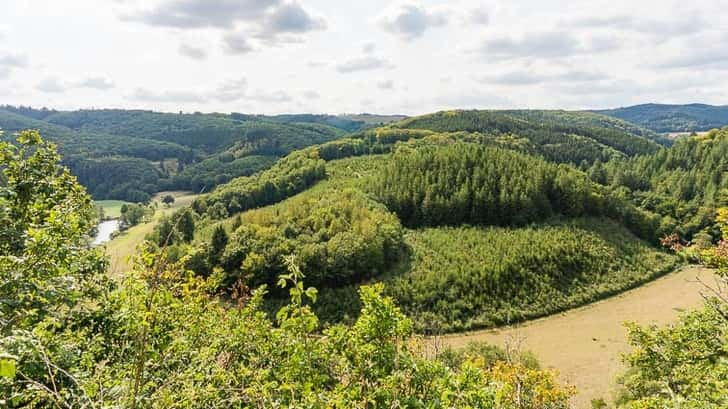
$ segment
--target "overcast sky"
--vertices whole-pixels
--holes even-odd
[[[0,0],[0,104],[46,106],[61,109],[94,108],[137,108],[172,111],[272,113],[297,112],[336,113],[369,112],[415,114],[450,108],[596,108],[622,106],[647,102],[728,104],[728,1],[674,0],[490,1],[468,0],[433,1],[317,0]]]

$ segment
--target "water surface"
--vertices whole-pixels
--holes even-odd
[[[95,246],[105,243],[111,240],[111,235],[115,232],[119,230],[119,219],[111,219],[113,220],[102,221],[97,227],[98,232],[96,236],[92,242],[92,245]]]

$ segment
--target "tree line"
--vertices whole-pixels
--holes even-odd
[[[707,234],[716,240],[720,237],[720,230],[715,221],[716,212],[718,208],[728,205],[728,180],[725,176],[728,171],[728,129],[712,131],[703,136],[696,136],[679,139],[671,148],[661,150],[652,155],[635,157],[629,160],[617,160],[605,163],[597,162],[587,171],[594,181],[609,186],[629,199],[634,203],[644,209],[663,216],[664,230],[671,229],[687,241],[701,233]]]

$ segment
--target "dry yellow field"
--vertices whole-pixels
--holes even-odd
[[[159,220],[163,215],[167,215],[181,207],[187,206],[198,196],[189,192],[161,192],[154,196],[153,200],[158,203],[158,208],[151,220],[133,227],[122,233],[106,244],[106,253],[109,257],[110,261],[110,266],[109,271],[112,277],[118,277],[125,272],[129,271],[130,267],[130,258],[135,252],[137,245],[142,242],[147,234],[151,233]],[[175,197],[175,201],[169,208],[161,204],[161,197],[170,194]]]
[[[447,345],[457,348],[473,341],[483,341],[503,346],[507,344],[518,345],[523,349],[533,351],[539,358],[543,366],[555,369],[559,372],[562,380],[577,386],[578,392],[572,406],[577,409],[591,409],[591,399],[604,398],[608,403],[612,400],[616,386],[615,379],[624,369],[620,356],[629,350],[624,322],[633,321],[643,324],[666,324],[674,321],[682,311],[699,308],[703,301],[701,294],[702,285],[695,280],[697,276],[708,279],[712,276],[711,270],[693,266],[684,268],[631,291],[584,307],[512,327],[440,337],[432,341],[438,345]]]

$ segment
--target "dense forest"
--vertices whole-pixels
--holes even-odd
[[[416,328],[421,331],[446,331],[495,325],[541,315],[587,302],[638,284],[668,270],[676,262],[639,239],[634,234],[656,243],[662,223],[660,216],[641,210],[606,187],[593,182],[585,173],[569,165],[552,163],[510,148],[512,139],[484,138],[479,134],[405,130],[401,132],[387,130],[383,133],[334,141],[294,153],[267,170],[249,177],[238,178],[193,202],[195,232],[178,246],[196,249],[188,267],[205,277],[220,267],[228,284],[244,277],[248,283],[270,283],[286,269],[283,261],[286,253],[296,254],[303,272],[320,290],[321,300],[316,310],[326,322],[334,322],[357,315],[356,285],[373,279],[387,281],[387,293],[414,315]],[[417,260],[434,251],[444,251],[456,259],[479,259],[465,250],[490,245],[495,241],[508,242],[516,252],[535,256],[533,264],[521,258],[504,262],[506,271],[532,271],[534,267],[551,265],[537,255],[537,247],[526,239],[544,231],[538,242],[545,246],[542,254],[559,254],[572,265],[553,264],[553,271],[540,270],[528,281],[519,281],[519,299],[530,300],[530,308],[516,307],[504,317],[497,307],[490,311],[476,301],[468,310],[455,307],[442,291],[425,291],[432,283],[417,287],[407,287],[405,277],[427,277],[427,270],[439,277],[447,277],[433,265],[448,265],[443,259],[429,265]],[[466,248],[442,247],[446,239],[431,242],[430,247],[419,244],[416,233],[402,235],[399,220],[408,227],[472,224],[506,226],[484,235],[474,235],[473,243]],[[457,267],[463,279],[482,280],[482,268],[490,268],[495,258],[467,270]],[[514,295],[502,286],[487,298],[500,306],[508,304]],[[589,220],[576,230],[565,220],[591,215],[614,221]],[[470,284],[458,293],[463,300],[483,294],[483,288]],[[410,297],[416,293],[433,297],[422,305],[415,304]],[[519,226],[538,222],[540,227],[513,233],[510,226]],[[467,231],[440,229],[442,237],[456,237]],[[158,242],[168,236],[169,224],[164,224],[155,236]],[[592,255],[581,245],[590,239],[598,243]],[[534,298],[549,294],[547,287],[563,296],[546,295],[541,305]],[[582,230],[588,225],[604,226],[592,232]],[[550,223],[567,223],[561,228],[549,228]],[[548,281],[558,272],[564,280]],[[482,248],[483,252],[497,254],[499,250]],[[447,311],[459,311],[456,317],[442,309],[447,304]],[[611,262],[596,268],[598,260]],[[638,259],[651,260],[642,266]]]
[[[408,226],[476,224],[487,225],[520,225],[544,219],[555,214],[578,216],[601,213],[604,204],[599,202],[600,195],[586,175],[569,167],[558,166],[538,158],[503,149],[482,147],[469,144],[456,144],[451,146],[419,149],[410,152],[404,149],[397,152],[375,180],[374,193],[384,203]]]
[[[0,128],[7,132],[6,138],[12,138],[12,133],[25,129],[37,129],[58,146],[66,164],[96,199],[120,199],[134,202],[147,201],[151,195],[159,191],[176,190],[208,191],[239,176],[247,176],[271,166],[276,159],[298,149],[339,138],[349,131],[367,126],[364,122],[329,116],[300,116],[274,117],[213,114],[172,114],[147,111],[111,110],[86,110],[67,112],[19,107],[3,106],[0,110]]]
[[[663,149],[652,155],[636,157],[630,160],[615,160],[605,164],[595,163],[589,171],[590,177],[599,183],[607,185],[629,197],[637,205],[652,212],[663,215],[667,227],[673,230],[686,240],[691,239],[700,233],[708,235],[710,242],[720,238],[720,231],[715,222],[717,209],[728,205],[728,180],[725,176],[728,171],[728,127],[721,130],[714,130],[704,135],[680,139],[671,149]]]
[[[671,105],[663,104],[644,104],[633,106],[613,109],[594,111],[597,113],[621,119],[660,133],[690,132],[703,131],[728,126],[728,106],[715,106],[703,104]]]
[[[525,110],[511,111],[464,111],[446,111],[405,120],[393,126],[411,129],[427,129],[440,132],[464,131],[491,134],[513,134],[526,138],[535,145],[540,147],[549,159],[578,164],[585,160],[589,162],[618,154],[629,156],[654,152],[660,147],[657,142],[669,143],[652,132],[620,120],[600,115],[583,112]]]
[[[0,110],[0,127],[11,133],[24,129],[38,129],[51,141],[57,143],[67,165],[96,199],[146,200],[155,192],[166,190],[208,191],[237,177],[251,175],[272,165],[273,161],[295,150],[337,139],[347,134],[367,142],[365,154],[390,149],[396,141],[422,137],[428,133],[458,132],[479,133],[484,143],[503,143],[510,138],[524,149],[540,154],[550,160],[584,166],[598,160],[605,162],[616,157],[653,152],[657,147],[653,140],[661,142],[655,135],[644,129],[601,115],[555,111],[458,111],[408,119],[400,116],[350,115],[286,115],[268,116],[237,114],[165,113],[136,110],[99,110],[59,111],[26,107],[3,106]],[[105,181],[98,177],[98,172],[114,176]],[[372,128],[385,123],[388,128]]]

